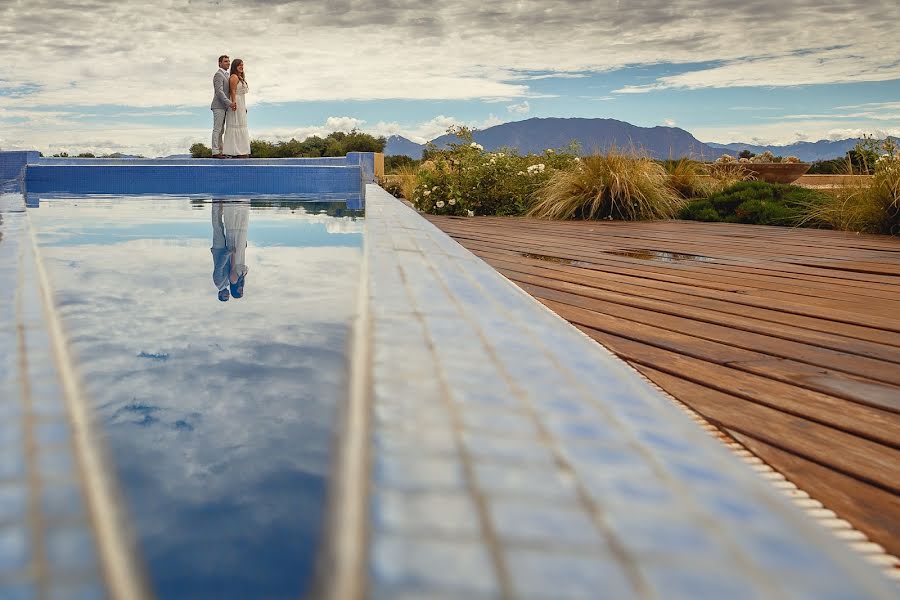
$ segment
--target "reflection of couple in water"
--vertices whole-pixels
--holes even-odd
[[[249,220],[249,204],[242,202],[229,202],[213,201],[212,206],[212,220],[213,234],[211,251],[214,265],[213,280],[218,290],[218,299],[223,302],[229,301],[229,295],[239,299],[243,296],[245,279],[249,270],[245,263],[245,254],[247,243],[247,232]]]

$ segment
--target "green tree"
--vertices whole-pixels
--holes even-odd
[[[208,158],[212,156],[212,153],[210,148],[201,143],[194,143],[190,148],[190,153],[193,158]]]
[[[738,158],[743,158],[748,159],[752,158],[756,155],[748,149],[744,149],[738,154]]]

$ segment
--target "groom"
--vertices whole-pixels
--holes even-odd
[[[218,60],[219,70],[215,73],[213,81],[214,95],[211,105],[213,113],[212,154],[214,158],[223,159],[227,157],[222,153],[223,141],[227,109],[235,110],[236,106],[230,100],[229,68],[231,59],[226,55],[221,55]]]

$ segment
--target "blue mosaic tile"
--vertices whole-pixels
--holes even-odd
[[[41,508],[46,519],[84,519],[85,515],[80,485],[70,481],[46,481],[41,488]]]
[[[534,438],[539,434],[533,420],[527,413],[499,410],[487,410],[467,409],[462,412],[461,419],[463,427],[476,431],[490,432],[505,436]]]
[[[423,458],[417,455],[409,456],[401,456],[389,454],[381,454],[375,458],[373,478],[376,484],[389,487],[401,491],[461,491],[466,485],[461,461],[455,457]]]
[[[605,554],[577,554],[536,550],[517,549],[506,552],[506,560],[514,591],[519,598],[554,600],[596,600],[600,598],[622,599],[640,597],[625,575],[623,567]]]
[[[91,531],[85,526],[66,525],[53,527],[45,533],[45,545],[47,561],[53,571],[60,573],[93,571],[97,566],[97,557],[95,551],[94,540]]]
[[[433,540],[392,535],[375,535],[371,552],[372,559],[370,575],[373,588],[392,587],[424,590],[429,592],[455,594],[459,597],[467,597],[471,594],[495,595],[499,593],[499,586],[488,551],[483,542],[478,540],[463,541]]]
[[[21,479],[25,477],[27,465],[24,453],[24,449],[14,446],[6,447],[0,454],[0,482],[7,480]]]
[[[574,479],[570,474],[561,472],[553,467],[545,468],[531,466],[519,467],[506,464],[476,462],[473,468],[479,487],[486,496],[493,498],[514,497],[525,498],[534,501],[557,501],[571,503],[577,500],[577,493]]]
[[[457,447],[454,433],[450,428],[411,426],[399,426],[392,424],[386,427],[380,426],[375,428],[372,434],[375,453],[382,452],[390,454],[402,454],[420,456],[443,455],[457,455]]]
[[[642,570],[655,596],[659,598],[693,600],[720,600],[726,598],[730,600],[756,600],[773,596],[761,593],[758,583],[745,577],[740,573],[714,562],[703,564],[689,562],[685,564],[665,565],[645,564]]]
[[[0,576],[5,576],[19,572],[26,568],[30,561],[30,555],[28,533],[23,525],[8,525],[0,528]]]
[[[636,510],[607,513],[604,519],[610,528],[627,550],[641,562],[657,558],[662,559],[675,556],[690,556],[699,563],[708,563],[728,553],[728,549],[718,537],[700,521],[668,520],[658,518],[648,519],[647,514]]]
[[[605,544],[599,531],[589,515],[576,504],[543,504],[517,500],[494,500],[489,502],[489,510],[495,530],[505,543],[524,543],[541,544],[545,546],[564,545],[603,548]]]
[[[38,589],[36,584],[29,582],[22,581],[18,582],[6,581],[0,583],[0,597],[4,600],[33,600],[39,598]]]
[[[465,432],[462,437],[464,446],[476,461],[495,461],[526,464],[551,465],[555,462],[551,451],[536,439],[520,438],[501,438],[494,435],[470,432]]]
[[[24,481],[19,483],[12,483],[0,484],[0,525],[15,522],[25,522],[28,517],[28,489]]]
[[[67,478],[75,475],[74,471],[75,467],[69,448],[66,447],[55,450],[51,450],[43,448],[38,452],[37,463],[39,473],[42,478]]]
[[[477,510],[470,496],[466,493],[434,492],[409,493],[383,489],[379,489],[374,492],[372,513],[375,525],[380,529],[393,532],[416,533],[427,535],[442,535],[454,537],[479,537],[481,530]]]
[[[48,600],[103,600],[108,597],[102,583],[99,581],[56,581],[50,588],[47,596]]]
[[[41,446],[52,446],[68,444],[70,437],[69,426],[65,421],[59,420],[51,421],[38,422],[34,427],[33,435],[37,444]]]

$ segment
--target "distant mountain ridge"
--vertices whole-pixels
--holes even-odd
[[[816,142],[808,142],[804,141],[786,145],[756,145],[737,142],[726,144],[720,144],[708,142],[705,144],[720,152],[726,151],[735,155],[746,149],[755,154],[759,154],[766,151],[770,151],[777,156],[795,156],[805,162],[812,162],[822,160],[829,160],[844,157],[848,151],[853,149],[857,143],[862,142],[862,138],[849,138],[840,140],[820,140]]]
[[[692,156],[698,158],[710,158],[718,156],[719,152],[702,143],[685,130],[674,127],[641,127],[613,119],[561,118],[534,118],[526,120],[501,124],[474,133],[472,138],[490,152],[504,147],[517,149],[521,153],[541,153],[548,148],[561,148],[570,144],[573,140],[578,142],[583,152],[605,151],[612,147],[641,149],[655,158],[677,158],[683,156]],[[389,138],[385,150],[386,155],[404,154],[419,159],[425,146],[396,135]],[[431,141],[441,149],[458,139],[448,133]]]

